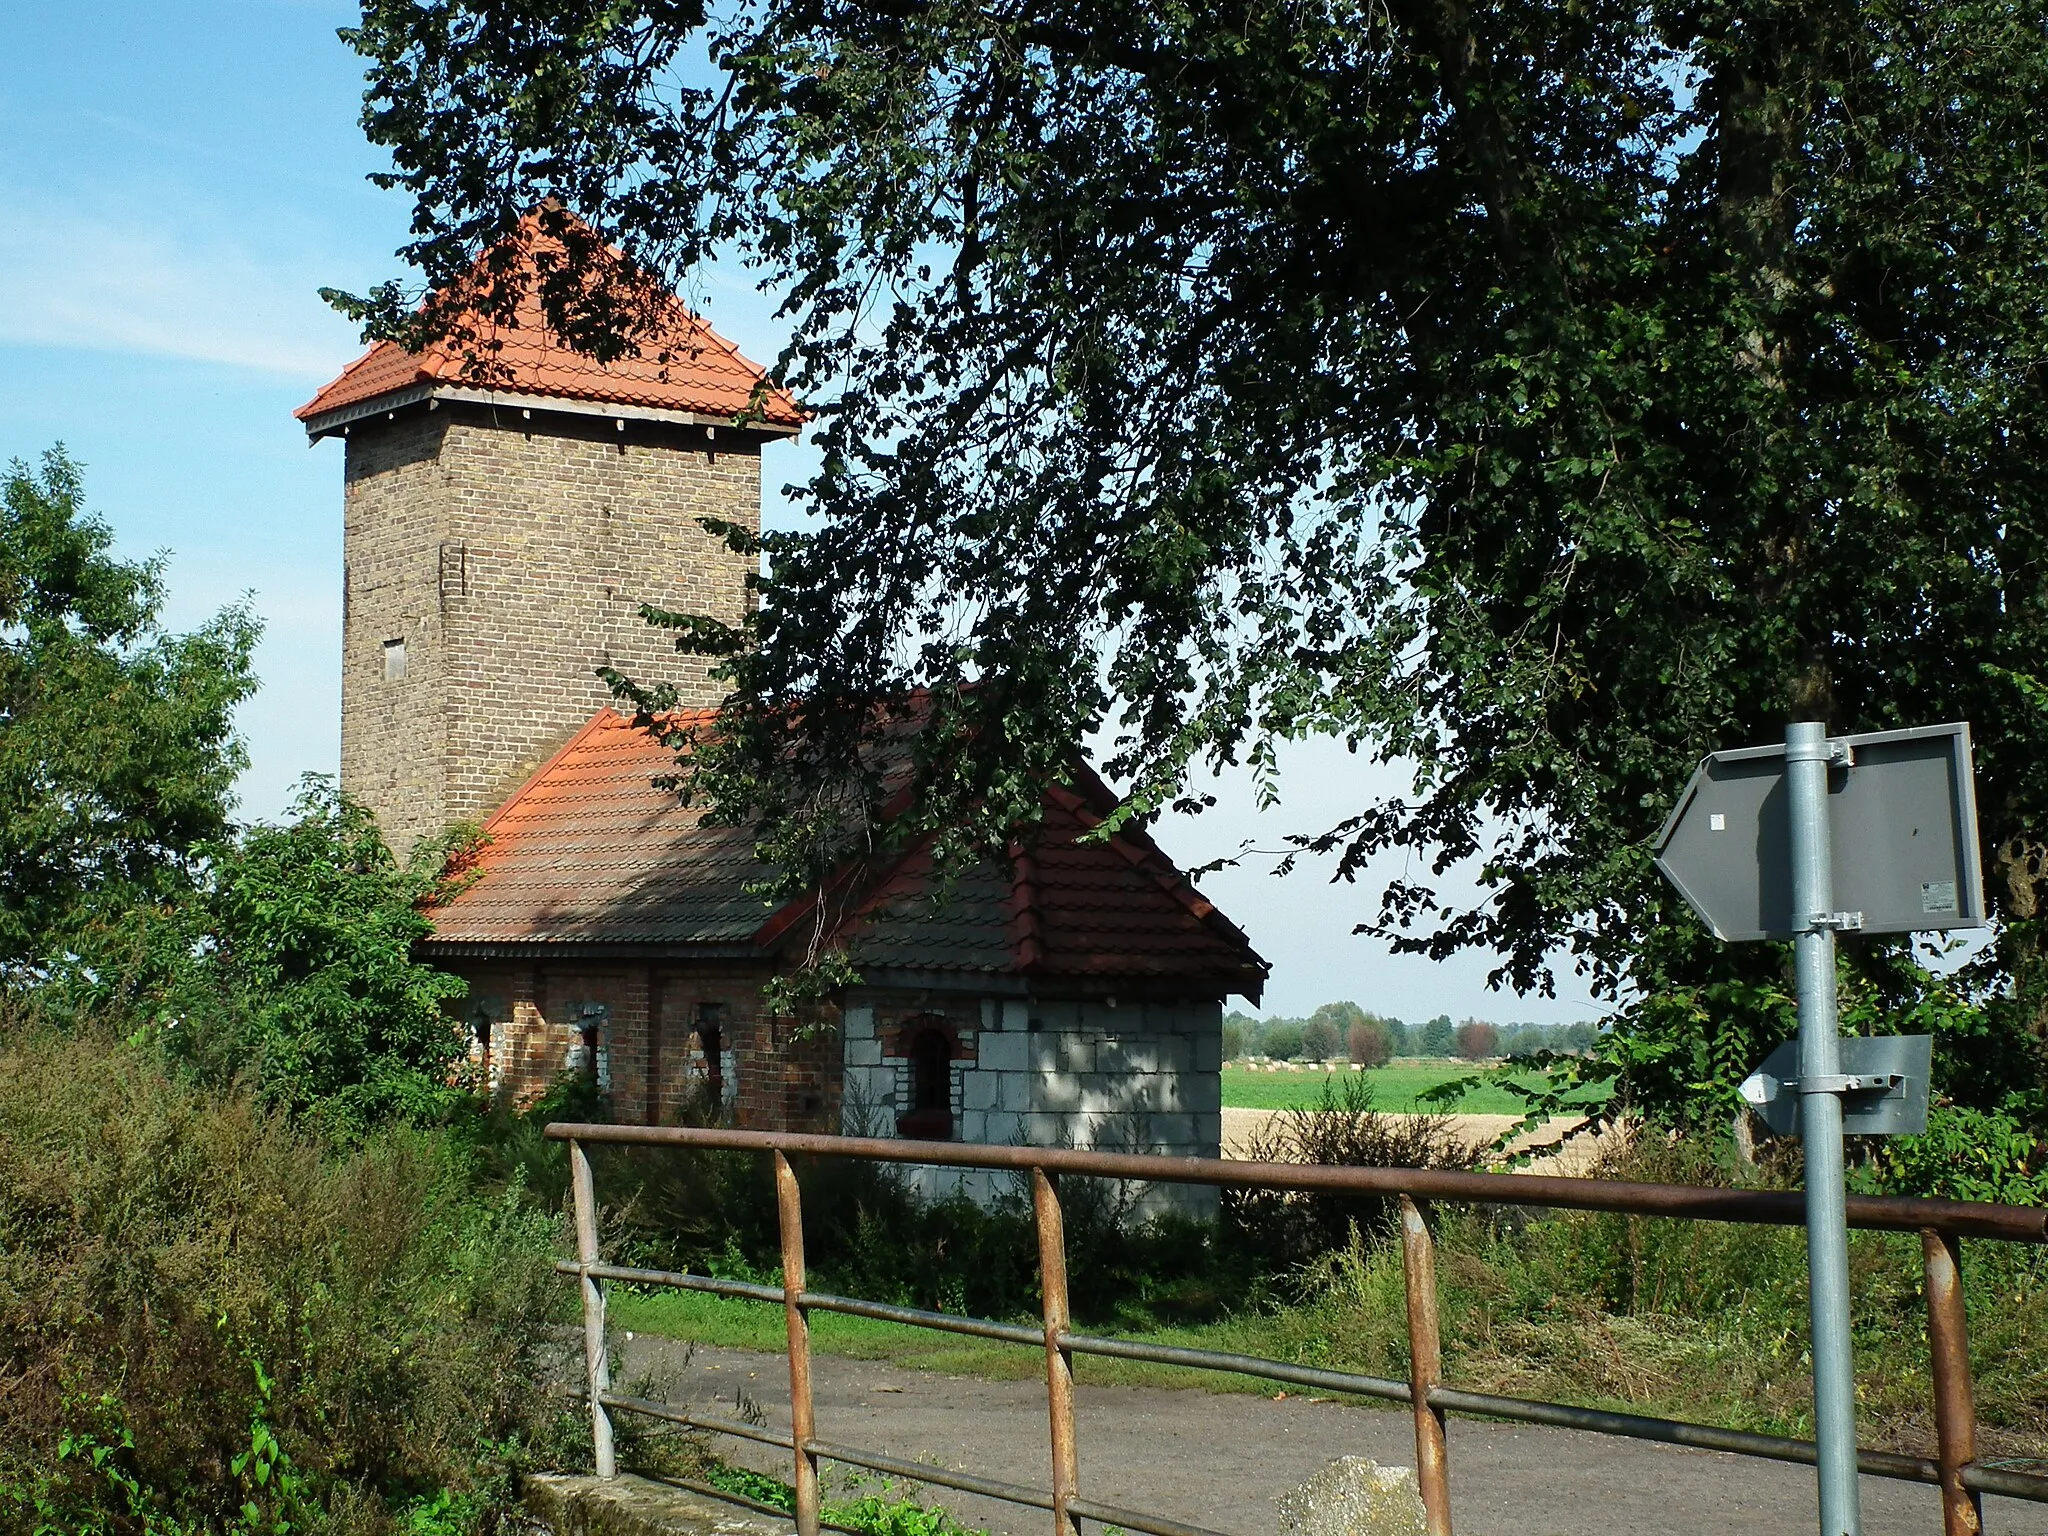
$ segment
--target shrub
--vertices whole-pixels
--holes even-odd
[[[1444,1115],[1393,1115],[1376,1109],[1371,1082],[1349,1075],[1325,1080],[1315,1107],[1290,1109],[1253,1136],[1245,1154],[1255,1160],[1358,1167],[1465,1168],[1472,1166],[1475,1151],[1459,1139]],[[1391,1230],[1395,1219],[1393,1199],[1379,1195],[1316,1195],[1249,1189],[1225,1192],[1223,1207],[1226,1230],[1274,1271],[1307,1263],[1346,1244],[1353,1229],[1375,1234]]]
[[[239,1092],[208,1093],[171,1074],[154,1048],[11,1023],[0,1037],[0,1341],[0,1529],[382,1532],[399,1519],[487,1526],[518,1466],[575,1454],[581,1438],[541,1386],[557,1368],[553,1329],[573,1299],[551,1270],[558,1224],[513,1187],[488,1200],[473,1193],[471,1164],[444,1134],[386,1131],[343,1154]]]

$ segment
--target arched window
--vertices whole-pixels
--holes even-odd
[[[910,1072],[910,1108],[898,1118],[898,1135],[917,1139],[950,1140],[954,1136],[951,1100],[953,1043],[944,1029],[927,1027],[916,1032],[908,1043],[907,1055]]]

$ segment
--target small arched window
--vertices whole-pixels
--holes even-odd
[[[951,1140],[954,1134],[951,1101],[953,1043],[945,1030],[927,1027],[916,1032],[909,1040],[907,1054],[910,1073],[910,1108],[898,1118],[898,1133],[905,1137],[930,1140]]]

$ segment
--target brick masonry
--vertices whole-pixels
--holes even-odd
[[[760,463],[756,446],[689,427],[554,414],[460,405],[419,406],[350,429],[345,477],[342,788],[369,805],[398,851],[459,821],[481,820],[610,698],[595,669],[610,665],[638,679],[675,682],[688,706],[718,702],[704,662],[677,656],[670,637],[638,617],[641,602],[738,621],[746,610],[751,557],[735,554],[700,526],[707,516],[759,529]],[[404,675],[390,676],[387,643],[404,642]]]

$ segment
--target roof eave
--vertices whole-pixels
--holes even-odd
[[[351,424],[377,417],[394,415],[400,409],[425,401],[431,410],[444,402],[519,409],[523,411],[671,425],[698,426],[714,431],[720,427],[764,438],[791,438],[800,432],[802,426],[759,420],[736,421],[733,417],[686,410],[577,399],[563,396],[445,384],[415,384],[303,418],[310,442],[331,435],[346,435]]]

